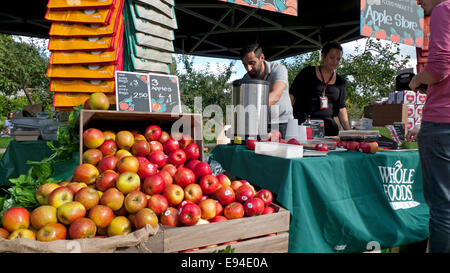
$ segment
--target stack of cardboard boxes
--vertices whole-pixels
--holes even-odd
[[[393,104],[406,105],[407,110],[407,114],[406,129],[410,130],[417,126],[420,126],[422,119],[423,108],[426,101],[426,94],[409,90],[405,90],[401,91],[395,91],[389,92],[389,96],[387,104]]]

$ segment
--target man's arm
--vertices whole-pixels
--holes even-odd
[[[271,90],[269,90],[269,107],[278,102],[280,99],[283,92],[286,87],[286,83],[281,81],[276,81],[272,86]]]
[[[416,89],[419,85],[424,84],[430,85],[435,83],[438,81],[429,73],[428,73],[426,69],[423,69],[422,71],[413,77],[409,85],[409,86],[411,89],[412,90],[416,90]]]

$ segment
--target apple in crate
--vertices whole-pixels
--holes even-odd
[[[8,238],[10,234],[5,228],[0,228],[0,238],[4,239],[8,239]]]
[[[143,192],[150,195],[157,194],[161,193],[165,187],[166,185],[164,180],[162,176],[158,173],[156,173],[145,178],[144,183],[143,181],[142,187]]]
[[[262,189],[257,192],[257,197],[263,200],[265,206],[269,206],[272,202],[273,200],[273,196],[271,192],[272,191],[270,191],[266,189]]]
[[[71,201],[73,202],[68,202],[57,208],[57,217],[58,219],[62,224],[69,225],[74,221],[79,218],[83,218],[86,214],[86,210],[84,206],[79,202],[75,201]]]
[[[165,184],[165,186],[169,185],[173,183],[173,178],[169,172],[170,171],[165,170],[161,170],[157,173],[162,176]]]
[[[72,222],[69,227],[69,238],[72,239],[77,239],[90,238],[94,237],[97,231],[97,228],[95,224],[91,219],[83,217],[84,218],[79,218]]]
[[[91,164],[95,166],[103,157],[103,153],[98,149],[88,149],[83,153],[82,158],[83,163],[87,163]]]
[[[173,177],[175,174],[177,170],[177,168],[172,164],[165,164],[161,169],[161,170],[165,170],[169,172],[169,174]]]
[[[74,200],[80,202],[84,206],[86,210],[89,210],[98,204],[100,200],[100,197],[96,189],[88,187],[85,187],[78,191],[75,195]]]
[[[255,193],[251,186],[247,184],[239,187],[236,192],[236,201],[243,203],[254,198]]]
[[[155,194],[151,196],[147,203],[147,207],[153,210],[156,214],[156,215],[160,216],[162,212],[166,210],[169,206],[169,202],[168,202],[167,198],[160,194]]]
[[[210,174],[203,176],[200,180],[199,184],[201,188],[203,193],[207,195],[210,195],[214,193],[222,186],[219,181],[214,175]]]
[[[150,125],[145,129],[144,134],[144,135],[148,142],[149,141],[158,141],[162,135],[162,129],[157,125]]]
[[[247,200],[244,204],[245,215],[248,216],[254,216],[262,214],[264,209],[264,201],[261,199],[257,197],[254,198],[250,200]]]
[[[71,182],[66,185],[66,187],[68,187],[71,191],[72,189],[73,194],[75,195],[79,191],[84,188],[88,187],[86,183],[78,182]]]
[[[244,208],[242,204],[238,202],[233,202],[229,204],[224,208],[224,216],[228,219],[235,219],[242,218],[244,215]]]
[[[197,144],[193,143],[191,143],[184,147],[183,151],[185,152],[187,160],[197,160],[200,156],[200,150]]]
[[[96,180],[99,175],[99,171],[94,165],[86,163],[83,163],[75,168],[73,175],[73,181],[76,182],[82,182],[87,184],[91,184],[95,183]]]
[[[233,189],[229,187],[223,186],[217,190],[215,194],[220,203],[224,206],[225,206],[235,201],[236,195],[235,197],[235,193]]]
[[[146,195],[142,192],[138,190],[136,190],[131,192],[126,195],[124,201],[124,205],[128,213],[132,214],[136,213],[147,206],[147,202],[148,202]]]
[[[104,136],[103,132],[95,128],[89,128],[83,132],[83,142],[84,146],[90,149],[93,149],[98,147],[102,145],[105,140],[105,136]]]
[[[158,141],[151,141],[149,142],[150,148],[150,153],[156,151],[163,151],[163,145]]]
[[[8,209],[4,214],[2,218],[2,225],[7,231],[12,232],[15,230],[22,229],[26,229],[29,227],[30,223],[30,212],[26,209],[22,207],[15,207]]]
[[[117,189],[118,188],[113,187],[105,191],[101,197],[100,202],[101,204],[106,206],[110,208],[114,211],[116,211],[122,208],[124,200],[124,194]]]
[[[204,176],[212,174],[212,171],[209,164],[206,162],[200,162],[194,167],[193,171],[195,175],[196,180],[198,181]]]
[[[161,224],[175,227],[178,226],[179,226],[178,211],[176,208],[172,207],[169,207],[161,214],[160,219]]]
[[[231,180],[228,177],[228,176],[222,173],[217,175],[216,174],[216,178],[220,181],[218,182],[223,186],[229,186],[230,188],[231,184]]]
[[[118,216],[114,218],[113,219],[107,229],[107,233],[110,237],[118,235],[125,235],[131,232],[132,228],[131,222],[130,221],[127,217],[123,216]]]
[[[169,202],[169,205],[175,206],[182,202],[184,198],[184,191],[182,187],[176,184],[172,184],[165,187],[162,195],[166,197]]]
[[[185,152],[181,149],[177,149],[173,151],[168,155],[168,160],[170,164],[176,165],[176,166],[184,164],[186,160],[186,156]]]
[[[119,161],[118,157],[110,155],[108,156],[103,157],[103,159],[98,163],[97,167],[100,173],[102,173],[108,170],[115,170],[118,162]]]
[[[116,135],[116,142],[117,146],[119,149],[123,149],[129,151],[134,143],[134,136],[131,132],[126,130],[121,130],[123,131],[119,131]]]
[[[157,226],[158,222],[158,217],[154,211],[152,209],[148,208],[143,208],[145,209],[142,209],[136,213],[134,221],[135,227],[137,229],[143,228],[144,226],[148,224],[155,228]]]
[[[116,182],[119,177],[119,174],[116,172],[112,170],[106,170],[106,171],[100,174],[96,181],[96,189],[101,191],[105,191],[110,188],[115,186]]]
[[[170,140],[170,134],[165,131],[162,131],[161,135],[158,141],[162,144],[164,144],[169,138]]]
[[[166,141],[163,145],[163,150],[166,154],[170,154],[171,152],[180,148],[180,144],[179,144],[178,140],[174,139],[175,138],[170,138],[170,139]]]
[[[32,211],[30,219],[31,221],[31,225],[37,230],[50,223],[56,223],[57,221],[56,208],[52,206],[48,205],[44,205],[36,208]]]
[[[102,205],[96,205],[91,209],[89,210],[88,217],[94,222],[97,227],[102,228],[106,228],[111,222],[114,217],[114,214],[112,209],[106,206]]]
[[[180,139],[179,141],[180,145],[180,148],[183,149],[189,145],[189,144],[193,143],[193,140],[191,136],[189,135],[184,134]]]
[[[64,204],[64,203],[73,201],[73,197],[74,197],[73,191],[69,188],[65,186],[64,186],[54,189],[48,198],[48,204],[55,207],[56,208],[58,208]]]
[[[217,201],[210,198],[209,198],[200,202],[198,205],[201,210],[201,218],[204,219],[208,220],[214,218],[217,214]]]
[[[184,189],[184,199],[196,203],[200,202],[201,199],[203,195],[203,192],[201,186],[198,184],[195,183],[187,185]]]
[[[150,152],[151,151],[150,144],[145,140],[135,140],[135,141],[131,148],[131,153],[135,156],[147,156]]]
[[[139,165],[138,174],[141,179],[145,179],[146,178],[157,173],[158,171],[157,165],[149,161],[148,162],[144,162],[140,164]]]
[[[167,162],[167,158],[165,153],[162,151],[158,150],[158,151],[151,152],[149,156],[148,157],[149,161],[153,163],[160,169],[164,166],[165,166]]]
[[[265,207],[262,213],[263,215],[266,214],[270,214],[275,212],[275,209],[273,207],[269,206]]]
[[[188,203],[181,207],[178,212],[179,216],[180,217],[178,217],[181,224],[188,226],[194,225],[198,222],[201,217],[201,210],[199,206],[193,203]]]
[[[208,221],[211,223],[218,222],[227,221],[228,219],[224,216],[219,215],[217,216],[216,216]]]
[[[123,172],[125,173],[121,173],[116,183],[116,188],[120,191],[125,195],[131,192],[140,188],[140,178],[137,173],[133,172]]]
[[[36,192],[35,196],[37,201],[42,205],[47,205],[48,203],[48,198],[52,191],[55,189],[60,187],[60,185],[55,183],[46,183],[42,185],[41,185]]]
[[[11,240],[23,238],[27,238],[29,239],[36,240],[36,238],[35,234],[32,230],[24,228],[13,231],[9,236],[8,239]]]
[[[118,172],[120,173],[129,172],[137,173],[139,170],[139,162],[137,158],[133,156],[125,156],[119,160],[116,167]]]
[[[103,143],[98,149],[102,152],[103,156],[112,155],[112,156],[116,154],[117,150],[117,145],[115,141],[111,139],[106,139]]]
[[[67,235],[67,228],[63,225],[59,223],[49,223],[38,230],[36,234],[36,239],[39,241],[48,242],[58,240],[65,240]]]
[[[179,185],[183,188],[190,184],[191,184],[195,183],[196,177],[193,171],[189,169],[182,167],[176,171],[176,172],[173,178],[174,178],[174,180],[175,184]]]

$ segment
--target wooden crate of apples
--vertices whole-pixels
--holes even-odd
[[[272,195],[270,191],[263,189],[257,192],[251,184],[244,180],[231,181],[225,174],[213,175],[209,164],[200,160],[200,148],[189,135],[183,135],[178,140],[155,124],[150,124],[143,132],[123,130],[117,132],[92,128],[85,129],[82,134],[83,151],[81,164],[74,170],[72,181],[65,181],[58,184],[50,183],[42,185],[35,194],[41,206],[35,209],[31,213],[22,208],[13,208],[19,212],[7,212],[3,218],[3,225],[9,233],[8,238],[29,238],[44,241],[114,236],[127,234],[148,224],[154,227],[159,224],[171,227],[190,226],[273,213],[281,209],[272,203]]]

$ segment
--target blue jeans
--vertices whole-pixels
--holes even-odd
[[[423,122],[418,136],[419,152],[422,171],[423,188],[424,198],[430,209],[429,238],[429,249],[431,253],[450,253],[450,123],[445,123]]]

